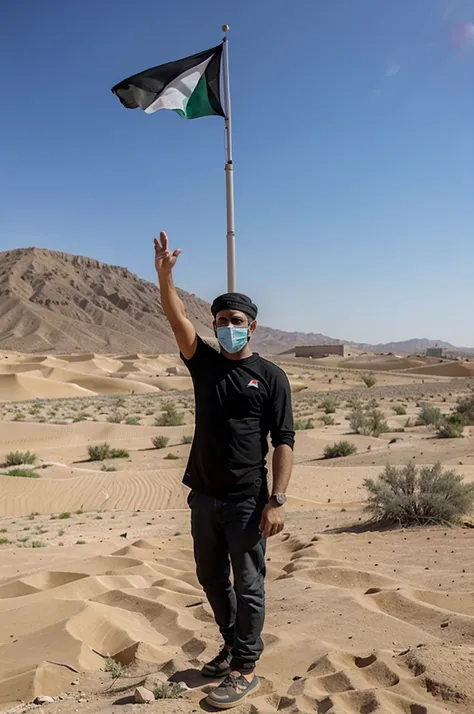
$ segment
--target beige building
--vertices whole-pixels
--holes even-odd
[[[295,349],[295,357],[320,358],[330,355],[335,355],[343,357],[346,355],[345,345],[341,344],[332,344],[328,345],[320,345],[298,346]]]
[[[426,356],[439,358],[443,357],[444,352],[443,348],[435,347],[433,348],[427,348],[426,351]]]

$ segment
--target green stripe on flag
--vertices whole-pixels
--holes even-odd
[[[173,110],[182,117],[186,119],[193,119],[211,115],[216,115],[217,113],[210,104],[208,94],[208,86],[205,72],[199,80],[194,90],[190,96],[186,104],[185,111],[178,109]]]

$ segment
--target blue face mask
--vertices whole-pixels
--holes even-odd
[[[223,326],[225,327],[217,327],[216,331],[218,342],[224,351],[230,354],[234,354],[239,352],[244,349],[249,339],[249,331],[248,327]]]

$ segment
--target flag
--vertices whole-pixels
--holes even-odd
[[[188,57],[143,71],[128,78],[113,87],[112,91],[126,108],[132,109],[139,108],[150,114],[162,109],[175,110],[182,118],[191,119],[212,115],[225,116],[221,105],[220,94],[220,70],[223,45],[215,47]]]

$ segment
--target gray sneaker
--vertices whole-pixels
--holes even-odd
[[[224,646],[216,657],[204,665],[201,672],[205,677],[218,678],[227,676],[230,672],[231,654],[231,649],[226,646]]]
[[[250,683],[243,675],[238,676],[232,675],[228,675],[220,685],[215,688],[207,698],[206,702],[211,706],[218,709],[230,709],[241,704],[241,702],[258,689],[260,683],[256,675]]]

